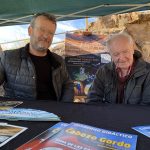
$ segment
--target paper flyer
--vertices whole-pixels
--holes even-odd
[[[26,130],[28,128],[19,126],[12,125],[5,123],[0,123],[0,147],[1,147],[14,138]]]

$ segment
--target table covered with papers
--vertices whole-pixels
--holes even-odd
[[[150,119],[149,115],[150,111],[150,107],[148,106],[127,105],[101,104],[92,105],[88,104],[72,103],[63,103],[51,101],[23,101],[23,103],[16,108],[25,108],[36,109],[45,111],[53,113],[59,116],[62,121],[68,123],[74,122],[89,125],[94,127],[101,128],[118,132],[122,132],[130,134],[138,135],[136,149],[139,150],[148,150],[150,147],[150,138],[149,138],[142,134],[132,129],[132,127],[139,126],[143,126],[150,125]],[[1,122],[5,122],[13,125],[17,125],[29,128],[24,132],[18,136],[2,147],[1,146],[1,150],[9,150],[18,148],[18,147],[32,139],[39,134],[43,132],[51,127],[57,123],[58,122],[42,121],[37,121],[39,122],[31,121],[13,121],[1,120]]]

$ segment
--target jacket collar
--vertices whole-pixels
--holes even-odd
[[[53,53],[48,50],[47,49],[47,53],[49,57],[50,62],[52,66],[53,68],[54,66],[54,69],[58,68],[61,64],[60,63],[56,58],[55,56],[54,58],[54,53]],[[21,52],[20,50],[21,56],[21,58],[26,58],[26,60],[29,56],[30,58],[29,53],[29,43],[26,45],[24,46],[26,47],[20,48]]]

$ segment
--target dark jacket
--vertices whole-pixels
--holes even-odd
[[[28,100],[31,99],[36,99],[37,94],[36,91],[36,75],[34,66],[29,55],[29,44],[24,47],[19,49],[13,50],[5,51],[1,53],[0,70],[0,84],[4,84],[5,95],[6,97],[15,98],[19,98]],[[54,53],[53,53],[49,51],[49,56],[52,66],[52,80],[55,92],[57,97],[57,101],[73,101],[74,94],[73,89],[73,83],[69,77],[69,76],[64,63],[63,58]]]
[[[126,83],[125,85],[124,92],[124,98],[123,103],[128,104],[143,104],[150,105],[150,64],[144,61],[140,58],[142,56],[138,54],[140,53],[135,52],[134,56],[136,63],[135,61],[135,66],[133,71],[130,77]],[[103,66],[97,71],[95,79],[92,86],[91,87],[89,93],[88,92],[87,102],[95,102],[112,103],[116,103],[117,95],[117,82],[118,82],[116,70],[114,65],[115,64],[111,62]]]

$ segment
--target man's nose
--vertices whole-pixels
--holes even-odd
[[[48,36],[49,38],[49,34],[46,32],[44,32],[43,36],[47,38]]]
[[[48,33],[44,33],[43,36],[44,38],[49,40],[53,37]]]
[[[123,53],[121,53],[120,52],[118,61],[124,60],[124,56],[125,57]]]

